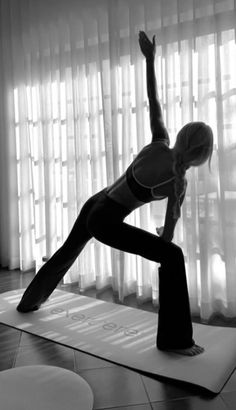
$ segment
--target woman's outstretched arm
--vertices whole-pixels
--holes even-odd
[[[163,230],[160,235],[163,239],[169,242],[171,242],[173,239],[174,235],[175,227],[177,223],[178,219],[174,218],[173,213],[173,209],[175,202],[175,198],[171,197],[169,197],[168,200],[165,219]]]
[[[169,143],[169,137],[164,123],[162,111],[160,103],[158,96],[154,64],[156,47],[155,40],[155,35],[151,43],[146,34],[142,30],[139,33],[139,42],[141,50],[146,59],[146,70],[147,92],[149,101],[150,113],[150,124],[152,135],[152,141],[161,140],[165,140]]]
[[[175,228],[179,218],[174,217],[174,209],[176,202],[176,198],[174,194],[170,194],[172,195],[168,196],[168,200],[165,218],[164,226],[160,228],[156,228],[157,234],[162,237],[165,241],[171,242],[174,236],[174,234]],[[181,196],[179,200],[179,205],[181,209],[181,207],[185,197],[187,185],[187,182],[185,188],[185,189]]]

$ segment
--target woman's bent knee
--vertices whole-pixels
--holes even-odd
[[[181,247],[173,243],[172,242],[169,251],[170,260],[173,262],[173,260],[180,261],[180,260],[184,260],[184,255]]]

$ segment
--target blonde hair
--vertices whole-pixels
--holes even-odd
[[[210,167],[210,163],[213,150],[213,134],[211,128],[203,122],[192,122],[185,125],[179,132],[177,136],[174,148],[174,157],[173,170],[175,177],[175,193],[176,201],[174,207],[174,218],[178,219],[181,213],[180,208],[181,207],[180,202],[181,198],[185,191],[186,187],[186,183],[185,175],[188,165],[195,166],[203,165],[208,159],[209,169]]]

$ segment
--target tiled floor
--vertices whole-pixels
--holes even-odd
[[[216,410],[236,409],[236,373],[235,371],[219,395],[214,395],[202,389],[187,384],[148,377],[139,373],[80,352],[22,332],[0,324],[0,371],[14,367],[38,364],[57,366],[76,372],[84,378],[90,385],[94,394],[94,409],[121,410]],[[22,273],[15,271],[0,270],[0,293],[26,287],[33,277],[33,273]],[[117,301],[110,289],[98,294],[93,290],[89,290],[86,295],[112,302]],[[153,310],[151,303],[138,306],[135,299],[131,297],[124,301],[127,305],[149,310]],[[77,293],[75,286],[63,286],[62,289]]]

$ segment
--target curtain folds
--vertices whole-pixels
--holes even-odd
[[[172,146],[179,128],[189,121],[200,120],[207,122],[214,131],[214,149],[210,173],[207,165],[189,171],[187,195],[173,240],[184,249],[192,314],[199,315],[207,321],[215,312],[230,317],[236,315],[235,243],[236,239],[236,146],[235,142],[236,120],[236,87],[235,2],[231,0],[85,0],[19,0],[0,1],[0,162],[1,166],[0,265],[25,270],[41,267],[43,257],[49,257],[64,242],[80,209],[89,196],[113,182],[126,168],[141,148],[150,141],[149,110],[146,90],[145,63],[138,44],[138,30],[145,30],[150,37],[156,33],[157,50],[155,63],[159,94]],[[150,298],[158,304],[158,272],[155,264],[137,256],[122,253],[91,240],[65,277],[65,282],[77,281],[81,290],[96,284],[98,289],[111,285],[121,299],[134,291],[141,301]],[[165,200],[141,207],[128,217],[127,222],[155,233],[155,227],[163,224],[165,212]]]

